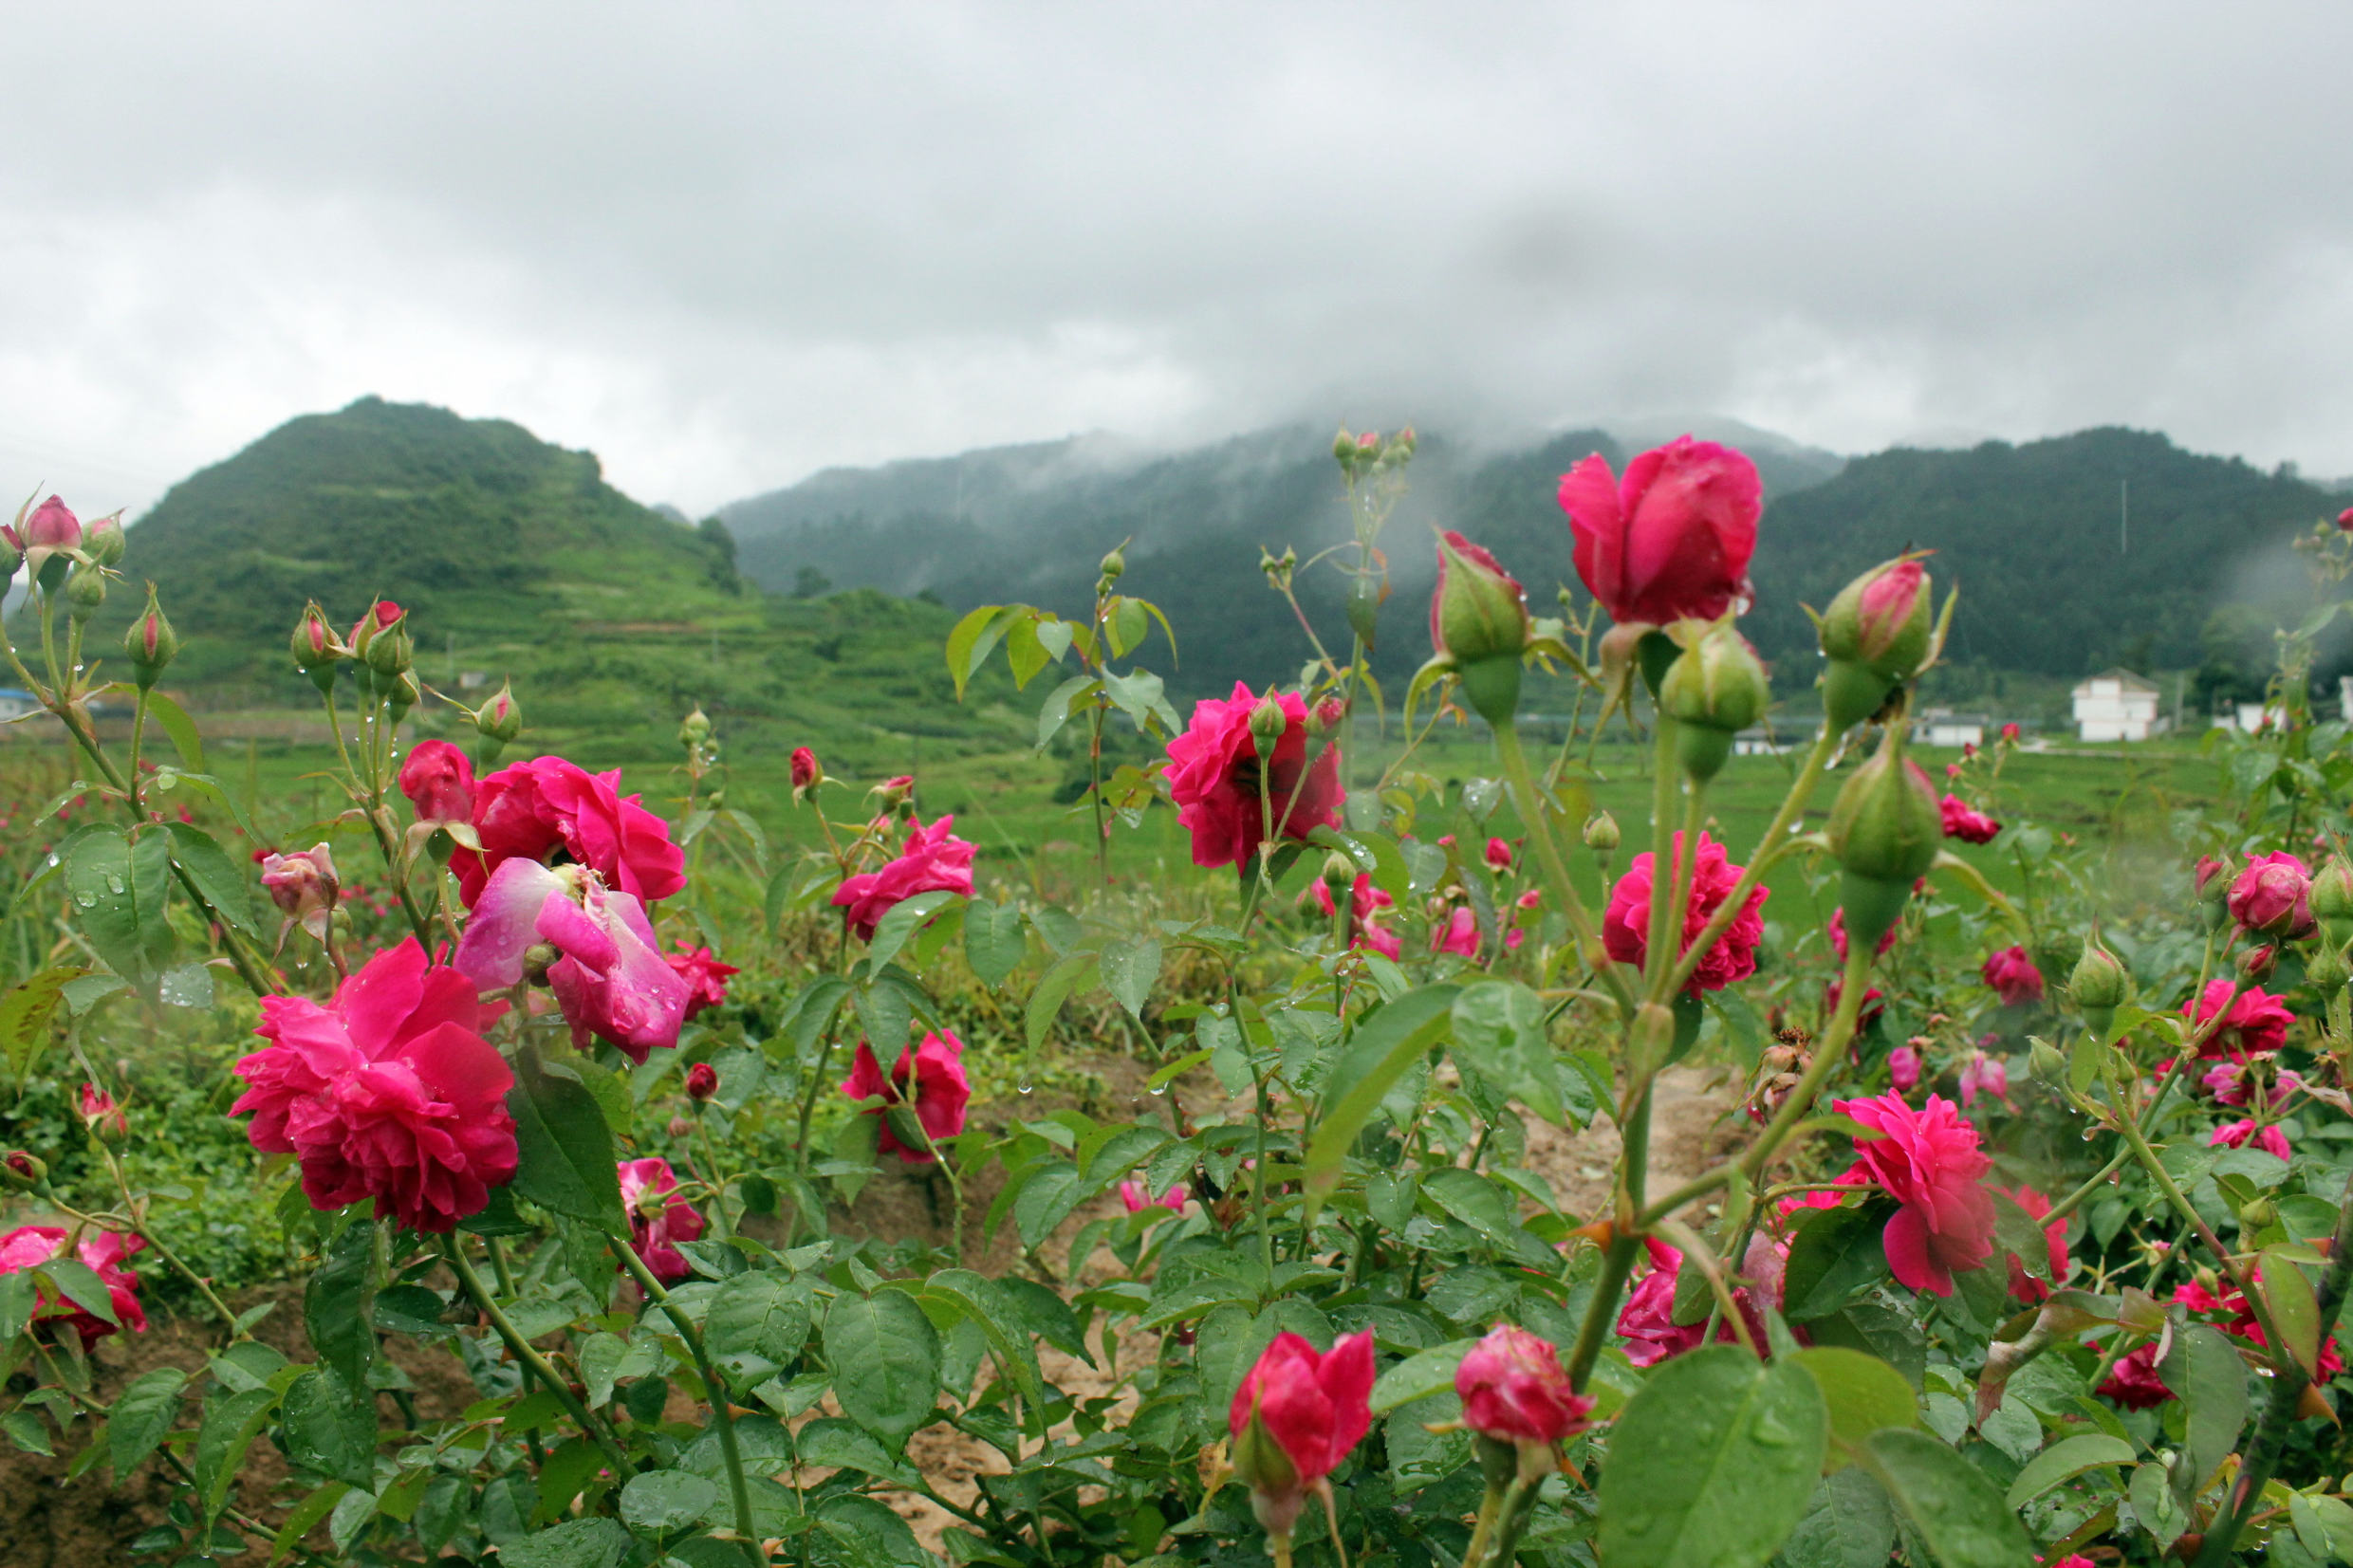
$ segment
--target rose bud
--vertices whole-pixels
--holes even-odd
[[[317,603],[313,601],[306,606],[289,640],[296,668],[307,674],[323,694],[331,692],[336,677],[338,661],[348,655],[348,650],[335,635]]]
[[[380,601],[360,624],[371,628],[362,639],[355,634],[354,653],[379,675],[388,682],[408,671],[414,660],[413,641],[402,610],[391,601]]]
[[[1916,558],[1901,557],[1871,569],[1846,585],[1818,620],[1821,647],[1829,663],[1823,677],[1826,716],[1835,729],[1844,729],[1875,713],[1894,687],[1913,678],[1933,661],[1939,641],[1934,618],[1932,581]]]
[[[116,1100],[91,1083],[85,1082],[81,1086],[78,1104],[79,1113],[87,1130],[95,1139],[111,1147],[119,1147],[127,1140],[129,1133],[126,1115]]]
[[[37,1188],[46,1177],[46,1163],[31,1153],[18,1149],[0,1157],[0,1184],[16,1190],[27,1191]]]
[[[2226,906],[2233,919],[2251,934],[2293,939],[2310,933],[2314,918],[2309,907],[2310,876],[2302,860],[2282,851],[2261,857],[2250,856],[2248,866],[2233,881],[2226,896]]]
[[[2070,975],[2068,985],[2069,995],[2085,1018],[2086,1024],[2095,1034],[2103,1036],[2113,1022],[2114,1013],[2131,992],[2130,977],[2120,961],[2094,938],[2086,938],[2080,960]]]
[[[2306,979],[2325,998],[2332,998],[2353,981],[2353,966],[2348,966],[2344,950],[2332,941],[2322,940],[2307,959],[2305,966]]]
[[[1890,729],[1875,755],[1859,768],[1836,797],[1827,826],[1828,842],[1843,870],[1841,898],[1848,938],[1874,946],[1901,913],[1914,884],[1933,866],[1942,840],[1942,819],[1937,795],[1923,770],[1903,756],[1899,733]]]
[[[119,512],[106,515],[83,526],[83,551],[96,564],[102,567],[112,567],[120,562],[126,550],[126,540]]]
[[[323,842],[308,851],[267,856],[263,863],[261,879],[266,891],[287,918],[281,932],[281,945],[287,931],[298,924],[324,942],[340,893],[340,881],[327,844]]]
[[[1575,1393],[1555,1346],[1527,1330],[1499,1323],[1464,1356],[1456,1371],[1455,1390],[1462,1402],[1464,1425],[1484,1438],[1511,1445],[1535,1445],[1547,1451],[1586,1427],[1594,1399]]]
[[[1242,1382],[1230,1407],[1231,1456],[1234,1476],[1251,1488],[1253,1511],[1267,1533],[1286,1544],[1306,1494],[1325,1486],[1325,1477],[1363,1437],[1370,1425],[1369,1396],[1374,1380],[1373,1335],[1368,1329],[1339,1338],[1328,1353],[1319,1355],[1306,1339],[1288,1331],[1278,1335]]]
[[[1677,747],[1680,766],[1695,781],[1711,780],[1728,758],[1735,732],[1757,722],[1770,702],[1769,681],[1764,665],[1747,640],[1727,622],[1710,627],[1669,669],[1658,692],[1661,710],[1677,720]]]
[[[1596,811],[1583,826],[1583,842],[1599,855],[1605,855],[1617,848],[1621,840],[1621,829],[1607,811]]]
[[[160,610],[154,583],[147,584],[147,605],[125,634],[124,646],[139,690],[150,690],[176,656],[179,645],[171,626]]]
[[[1455,670],[1474,709],[1496,727],[1510,723],[1518,702],[1521,670],[1520,661],[1533,630],[1523,588],[1487,550],[1453,531],[1441,533],[1437,544],[1438,570],[1429,617],[1434,655]]]
[[[666,1130],[669,1136],[674,1139],[682,1139],[691,1135],[694,1130],[694,1125],[692,1121],[682,1116],[672,1116],[666,1124]]]
[[[13,526],[0,524],[0,583],[11,578],[24,561],[24,552],[21,539]]]
[[[1269,692],[1251,709],[1248,721],[1256,756],[1263,761],[1275,753],[1288,725],[1288,718],[1282,702]]]
[[[1892,1050],[1888,1059],[1891,1085],[1899,1094],[1907,1095],[1917,1088],[1921,1077],[1923,1064],[1922,1052],[1916,1043],[1908,1042]]]
[[[104,571],[93,563],[83,563],[74,566],[66,580],[65,592],[69,618],[76,623],[85,623],[94,617],[104,601],[107,590]]]
[[[790,758],[790,779],[796,801],[810,788],[823,781],[822,769],[812,749],[805,746],[794,749]]]
[[[392,721],[397,724],[423,698],[421,684],[413,668],[403,671],[391,679],[383,693]]]
[[[476,730],[491,743],[490,755],[494,756],[498,748],[514,740],[523,729],[519,706],[510,690],[510,682],[503,681],[500,689],[476,710],[475,719]]]
[[[685,1089],[689,1098],[697,1102],[707,1101],[714,1096],[719,1086],[719,1079],[714,1068],[707,1062],[696,1062],[690,1067],[686,1079]]]
[[[682,721],[678,738],[682,747],[691,749],[698,747],[709,739],[713,728],[710,720],[697,704]]]
[[[2309,896],[2309,909],[2331,942],[2341,944],[2353,940],[2353,867],[2341,856],[2332,856],[2313,876]]]
[[[1102,557],[1099,565],[1099,579],[1106,586],[1117,581],[1124,575],[1125,560],[1122,548],[1114,548]]]
[[[54,558],[83,548],[83,528],[76,515],[54,494],[28,516],[20,512],[15,535],[22,547],[29,574],[36,580],[42,579],[45,566]],[[54,588],[56,581],[43,581],[44,588]]]
[[[474,784],[472,767],[463,751],[448,741],[430,739],[418,742],[404,760],[398,775],[398,788],[410,803],[417,822],[471,822],[474,805]]]
[[[2228,865],[2217,858],[2201,856],[2193,874],[2196,896],[2202,902],[2218,904],[2225,902],[2231,884]]]

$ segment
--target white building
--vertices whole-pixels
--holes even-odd
[[[2213,720],[2214,728],[2231,729],[2245,733],[2256,733],[2265,729],[2277,730],[2284,729],[2288,723],[2286,710],[2276,705],[2269,707],[2259,702],[2241,702],[2229,709],[2216,711]]]
[[[2170,725],[2159,713],[2161,693],[2157,686],[2125,670],[2116,668],[2095,675],[2075,687],[2071,693],[2074,718],[2082,740],[2088,742],[2143,741],[2164,732]]]
[[[2340,676],[2340,696],[2342,716],[2347,723],[2353,723],[2353,675]]]
[[[1781,755],[1791,749],[1791,743],[1780,738],[1769,727],[1759,725],[1738,730],[1734,733],[1732,754],[1738,756],[1768,755]]]
[[[1956,714],[1949,709],[1932,708],[1922,711],[1914,721],[1912,738],[1915,744],[1936,747],[1983,747],[1991,721],[1981,715]]]

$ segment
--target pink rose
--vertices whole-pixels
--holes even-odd
[[[298,924],[323,943],[326,939],[334,909],[340,896],[340,883],[327,843],[322,842],[309,850],[288,854],[268,853],[261,861],[261,884],[286,917],[279,935],[282,947],[286,932]]]
[[[1514,858],[1512,847],[1501,838],[1491,837],[1485,845],[1484,858],[1489,867],[1497,872],[1506,872],[1511,868]]]
[[[1627,1340],[1626,1355],[1635,1365],[1646,1367],[1698,1347],[1705,1338],[1705,1323],[1677,1325],[1671,1314],[1679,1281],[1681,1252],[1652,1237],[1644,1240],[1652,1269],[1629,1295],[1617,1321],[1617,1333]],[[1788,1246],[1760,1234],[1752,1237],[1742,1271],[1755,1283],[1735,1287],[1732,1298],[1761,1355],[1767,1345],[1767,1331],[1758,1300],[1779,1311]],[[1717,1325],[1716,1342],[1737,1342],[1738,1335],[1727,1320]],[[1818,1204],[1809,1201],[1806,1207],[1834,1207],[1838,1196],[1825,1193]]]
[[[1132,1180],[1122,1180],[1119,1186],[1120,1196],[1126,1211],[1133,1214],[1153,1207],[1164,1208],[1173,1211],[1182,1211],[1189,1195],[1186,1187],[1181,1183],[1173,1186],[1165,1192],[1157,1197],[1151,1195],[1147,1187]]]
[[[683,856],[661,819],[640,806],[640,796],[619,797],[620,771],[592,775],[563,758],[545,756],[508,766],[481,780],[475,790],[473,823],[482,846],[479,853],[460,847],[449,862],[470,910],[498,865],[516,858],[543,862],[556,851],[597,872],[607,885],[646,903],[670,896],[684,887]]]
[[[1890,1052],[1888,1062],[1892,1085],[1899,1094],[1907,1095],[1917,1088],[1921,1077],[1923,1063],[1920,1052],[1908,1043],[1897,1047]]]
[[[1835,1107],[1873,1134],[1856,1138],[1857,1156],[1871,1179],[1901,1205],[1883,1233],[1885,1252],[1896,1278],[1910,1289],[1946,1297],[1952,1293],[1952,1273],[1977,1268],[1991,1256],[1995,1217],[1993,1203],[1981,1182],[1992,1162],[1979,1149],[1977,1133],[1952,1102],[1932,1093],[1918,1112],[1892,1094],[1833,1102]]]
[[[948,891],[970,896],[973,890],[972,868],[977,846],[951,835],[954,818],[944,815],[927,828],[918,821],[912,823],[901,856],[880,869],[846,878],[830,902],[848,911],[847,922],[862,939],[871,940],[878,923],[895,905],[924,892]]]
[[[1557,497],[1571,525],[1577,574],[1616,622],[1659,624],[1688,618],[1714,619],[1752,593],[1747,576],[1762,507],[1762,485],[1751,460],[1733,449],[1686,436],[1632,459],[1621,482],[1599,453],[1586,458],[1561,478]]]
[[[1350,947],[1375,950],[1395,961],[1401,953],[1401,939],[1377,923],[1377,912],[1393,907],[1395,901],[1389,894],[1375,887],[1369,873],[1359,873],[1352,885],[1349,933]],[[1315,899],[1326,919],[1336,914],[1336,906],[1327,884],[1320,878],[1311,884]]]
[[[2217,1127],[2211,1135],[2208,1142],[2212,1147],[2243,1148],[2251,1140],[2257,1147],[2285,1160],[2290,1157],[2291,1146],[2283,1130],[2275,1124],[2258,1128],[2252,1119],[2242,1119]]]
[[[2310,872],[2302,860],[2283,851],[2260,857],[2249,855],[2247,867],[2233,882],[2225,899],[2232,919],[2250,932],[2268,937],[2295,939],[2310,933],[2315,923],[2309,908]]]
[[[256,1150],[298,1155],[306,1197],[321,1211],[373,1198],[376,1213],[421,1231],[445,1232],[487,1205],[490,1190],[512,1179],[517,1156],[514,1124],[504,1103],[513,1074],[482,1034],[505,1006],[479,1003],[473,984],[452,968],[432,968],[414,939],[377,954],[342,984],[327,1006],[293,995],[264,997],[259,1033],[272,1043],[237,1062],[235,1070],[250,1085],[230,1114],[254,1113],[248,1135]]]
[[[1480,936],[1474,913],[1466,906],[1455,906],[1443,922],[1434,923],[1431,931],[1430,950],[1434,953],[1451,953],[1475,959],[1480,950]]]
[[[2170,1402],[2176,1397],[2163,1382],[2157,1370],[2158,1345],[2152,1343],[2140,1346],[2119,1359],[2097,1392],[2127,1409],[2138,1410],[2155,1409]]]
[[[2053,1286],[2029,1273],[2016,1253],[2007,1255],[2010,1292],[2014,1299],[2030,1305],[2047,1299]],[[2044,1227],[2050,1281],[2065,1283],[2069,1266],[2066,1234],[2067,1225],[2064,1218]],[[2029,1215],[2039,1220],[2049,1213],[2052,1207],[2050,1200],[2037,1190],[2022,1185],[2013,1189],[1994,1189],[2012,1198]]]
[[[1648,852],[1636,856],[1612,891],[1603,919],[1603,946],[1612,958],[1640,969],[1645,965],[1654,856]],[[1752,974],[1765,930],[1760,912],[1769,893],[1761,884],[1751,889],[1734,920],[1696,966],[1688,988],[1692,993],[1719,988]],[[1677,952],[1683,954],[1732,892],[1744,868],[1730,864],[1724,850],[1703,831],[1698,840],[1690,902]],[[1685,844],[1679,830],[1674,839],[1677,864]]]
[[[142,1334],[148,1326],[138,1295],[139,1276],[122,1266],[124,1260],[145,1247],[144,1238],[101,1231],[84,1236],[72,1252],[105,1286],[117,1322],[112,1324],[65,1299],[52,1299],[46,1289],[35,1286],[32,1322],[51,1321],[76,1330],[84,1352],[100,1338],[116,1334],[121,1326]],[[0,1275],[40,1268],[67,1253],[68,1231],[53,1227],[27,1226],[0,1237]]]
[[[1295,692],[1275,695],[1286,722],[1270,759],[1261,760],[1249,720],[1259,700],[1239,681],[1229,700],[1199,700],[1188,729],[1168,743],[1166,772],[1180,824],[1191,832],[1194,862],[1202,868],[1242,863],[1255,855],[1270,824],[1276,837],[1304,839],[1317,827],[1337,825],[1340,793],[1338,747],[1319,742],[1311,764],[1305,700]],[[1260,801],[1262,775],[1267,801]]]
[[[702,1011],[725,1003],[729,978],[740,972],[738,968],[720,961],[708,946],[663,954],[664,961],[686,985],[688,991],[684,1019],[691,1020]]]
[[[1848,943],[1843,917],[1843,909],[1835,909],[1826,928],[1830,944],[1839,963],[1843,966],[1849,955]],[[1876,946],[1875,956],[1883,955],[1894,944],[1900,929],[1900,925],[1891,925]]]
[[[1554,1445],[1585,1429],[1595,1400],[1575,1393],[1555,1346],[1529,1331],[1501,1323],[1477,1342],[1458,1365],[1454,1387],[1463,1406],[1463,1424],[1474,1432],[1501,1442]]]
[[[484,991],[508,990],[526,978],[527,951],[537,942],[551,945],[559,955],[546,974],[579,1047],[592,1036],[606,1040],[641,1065],[653,1048],[675,1048],[691,995],[688,983],[664,960],[652,926],[637,897],[607,889],[594,873],[575,865],[554,870],[520,857],[501,862],[482,889],[452,963]]]
[[[676,1195],[677,1178],[667,1161],[657,1156],[618,1163],[617,1171],[623,1207],[631,1220],[631,1245],[650,1273],[665,1283],[686,1279],[693,1271],[676,1244],[696,1240],[705,1228],[705,1220],[694,1206]]]
[[[1990,817],[1973,809],[1956,796],[1947,793],[1940,802],[1943,836],[1973,844],[1988,843],[2000,833],[2001,824]]]
[[[2000,1058],[1979,1051],[1973,1054],[1959,1075],[1959,1087],[1963,1108],[1972,1108],[1980,1093],[1998,1099],[2006,1105],[2010,1105],[2008,1090],[2006,1062]]]
[[[2286,1029],[2294,1017],[2280,999],[2256,987],[2249,987],[2230,1007],[2229,1013],[2203,1044],[2199,1054],[2208,1059],[2239,1059],[2277,1052],[2285,1043]],[[2235,987],[2230,979],[2212,980],[2200,999],[2183,1004],[2181,1013],[2202,1026],[2229,1002]]]
[[[2045,995],[2045,979],[2023,946],[2013,946],[1989,955],[1981,971],[1985,984],[1996,992],[2004,1005],[2014,1006],[2042,1002]]]
[[[1306,1339],[1290,1332],[1280,1333],[1262,1354],[1236,1392],[1228,1412],[1234,1474],[1252,1489],[1254,1509],[1268,1533],[1286,1538],[1305,1498],[1363,1437],[1370,1426],[1369,1401],[1375,1368],[1372,1332],[1367,1330],[1337,1338],[1329,1352],[1319,1354]]]
[[[430,739],[417,743],[404,761],[398,774],[398,786],[419,822],[472,822],[474,802],[472,766],[464,752],[445,740]]]
[[[917,1051],[903,1051],[887,1080],[869,1043],[862,1040],[857,1048],[850,1076],[841,1086],[843,1094],[860,1102],[880,1096],[884,1103],[866,1112],[879,1117],[878,1153],[898,1153],[906,1164],[931,1163],[936,1155],[928,1149],[904,1143],[895,1134],[888,1110],[904,1102],[913,1078],[915,1117],[933,1144],[962,1133],[970,1096],[969,1078],[959,1060],[965,1044],[954,1032],[926,1033]]]

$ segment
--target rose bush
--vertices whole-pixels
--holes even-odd
[[[0,1238],[9,1438],[127,1481],[155,1466],[179,1492],[142,1551],[316,1561],[878,1568],[936,1562],[899,1510],[919,1501],[949,1561],[1016,1568],[1245,1560],[1628,1567],[2353,1559],[2336,1332],[2353,1260],[2346,737],[2308,711],[2311,623],[2283,641],[2282,725],[2223,745],[2231,810],[2178,818],[2181,864],[2149,897],[2121,897],[2097,853],[2039,825],[2003,779],[2016,733],[1960,762],[1941,797],[1909,754],[1908,705],[1943,636],[1920,555],[1871,566],[1823,611],[1822,720],[1765,832],[1736,851],[1706,809],[1730,740],[1774,694],[1739,631],[1763,494],[1745,456],[1693,440],[1562,476],[1562,557],[1590,599],[1582,617],[1540,618],[1492,553],[1443,535],[1429,662],[1389,709],[1367,669],[1387,581],[1380,538],[1416,440],[1344,433],[1335,445],[1354,531],[1326,562],[1346,578],[1347,648],[1325,644],[1294,596],[1295,552],[1263,563],[1307,639],[1298,684],[1175,708],[1140,656],[1167,625],[1107,555],[1085,612],[981,606],[948,639],[957,691],[1001,653],[1020,689],[1059,668],[1035,732],[1083,736],[1095,841],[1169,809],[1191,839],[1186,896],[1103,888],[1073,908],[982,880],[952,817],[918,818],[910,776],[859,788],[792,753],[797,853],[725,804],[712,720],[688,713],[677,821],[564,756],[494,766],[524,722],[510,690],[468,711],[422,687],[407,613],[380,601],[345,636],[314,605],[289,643],[336,723],[347,811],[329,845],[233,857],[171,789],[237,814],[212,776],[140,755],[149,725],[195,731],[156,682],[176,653],[158,596],[125,638],[135,682],[109,686],[82,639],[121,541],[50,499],[5,530],[40,636],[4,653],[81,759],[18,902],[54,899],[75,943],[0,998],[10,1069],[77,1145],[0,1152],[0,1179],[45,1218]],[[158,1222],[198,1195],[150,1176],[151,1109],[81,1045],[81,1019],[110,996],[158,1012],[218,971],[256,997],[259,1039],[211,1102],[238,1124],[306,1264],[303,1359],[265,1345]],[[1537,767],[1513,719],[1529,669],[1578,683],[1654,746],[1652,811],[1628,859],[1574,745]],[[1080,1005],[1146,1061],[1146,1112],[976,1115],[976,1064],[1020,1075]],[[1661,1074],[1686,1061],[1724,1069],[1739,1112],[1703,1168],[1655,1183],[1648,1153]],[[208,1358],[103,1389],[91,1347],[145,1329],[158,1281],[210,1315]],[[890,1163],[941,1206],[945,1237],[851,1234],[842,1209]],[[1442,719],[1486,724],[1496,775],[1442,785],[1415,758]],[[1536,1143],[1582,1134],[1609,1171],[1575,1203],[1533,1168]],[[991,1456],[961,1485],[924,1467],[921,1431],[948,1430]],[[472,747],[400,740],[402,718],[430,699],[472,724]],[[472,1402],[423,1409],[407,1367],[449,1355]],[[719,837],[757,895],[730,916],[702,854]],[[88,708],[101,691],[134,705],[130,751],[101,740]],[[1164,760],[1109,766],[1105,731],[1143,736]],[[2353,544],[2325,525],[2311,545],[2335,584]]]

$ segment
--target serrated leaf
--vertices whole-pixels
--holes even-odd
[[[1918,1430],[1892,1430],[1874,1434],[1858,1452],[1858,1461],[1881,1485],[1928,1547],[1939,1568],[2021,1568],[2033,1560],[2032,1542],[1988,1476],[1940,1440]]]
[[[1882,1236],[1892,1206],[1876,1201],[1861,1207],[1810,1210],[1792,1241],[1785,1275],[1785,1316],[1791,1323],[1807,1321],[1838,1312],[1857,1292],[1887,1273]]]
[[[232,860],[212,837],[193,825],[176,822],[166,824],[171,859],[217,916],[247,935],[259,935],[252,915],[247,869]]]
[[[1027,955],[1027,932],[1019,909],[1014,905],[975,902],[967,907],[964,929],[964,947],[968,963],[984,985],[994,990],[1020,964]]]
[[[203,1516],[208,1522],[220,1515],[246,1453],[278,1402],[278,1393],[266,1387],[220,1396],[208,1403],[195,1445],[193,1470]]]
[[[4,1054],[10,1076],[22,1084],[49,1043],[53,1023],[69,984],[83,977],[85,970],[70,968],[46,968],[0,996],[0,1054]]]
[[[286,1390],[282,1411],[287,1455],[293,1464],[358,1487],[373,1485],[377,1427],[374,1395],[362,1389],[356,1391],[331,1367],[321,1366],[301,1374]]]
[[[866,973],[879,976],[923,923],[963,895],[949,890],[934,890],[913,895],[893,906],[876,924],[875,933],[868,945]]]
[[[1147,935],[1132,942],[1118,942],[1105,947],[1099,959],[1102,987],[1133,1016],[1140,1021],[1142,1009],[1162,968],[1162,949],[1158,939]]]
[[[107,1413],[107,1438],[110,1460],[118,1485],[124,1484],[138,1465],[151,1454],[175,1425],[187,1374],[181,1369],[166,1366],[144,1373],[126,1387]]]
[[[1308,1150],[1306,1186],[1311,1195],[1327,1193],[1338,1185],[1346,1153],[1390,1090],[1422,1054],[1443,1038],[1451,1025],[1451,1008],[1460,987],[1441,985],[1424,987],[1389,1002],[1360,1024],[1333,1069],[1330,1082],[1348,1086],[1317,1125]]]
[[[834,1374],[834,1393],[844,1413],[880,1439],[893,1452],[902,1451],[910,1435],[931,1418],[938,1386],[940,1352],[936,1332],[916,1301],[900,1291],[881,1290],[871,1296],[837,1295],[826,1313],[823,1336],[825,1357]]]
[[[308,1337],[321,1360],[338,1372],[349,1388],[365,1387],[367,1369],[377,1350],[368,1309],[378,1227],[373,1220],[356,1219],[328,1242],[321,1264],[306,1283],[304,1298],[305,1322]],[[367,1485],[364,1476],[353,1484]]]
[[[545,1073],[535,1053],[526,1049],[515,1059],[515,1083],[506,1099],[516,1125],[518,1164],[512,1186],[515,1194],[558,1213],[598,1227],[610,1235],[626,1236],[629,1226],[621,1200],[612,1134],[596,1097],[580,1081]]]
[[[1544,1118],[1557,1125],[1565,1119],[1559,1072],[1547,1031],[1545,1003],[1531,988],[1518,983],[1485,981],[1467,986],[1452,1003],[1452,1027],[1455,1056]]]
[[[2093,1468],[2132,1464],[2137,1454],[2132,1443],[2104,1433],[2087,1433],[2065,1439],[2037,1454],[2022,1467],[2010,1485],[2005,1498],[2006,1506],[2014,1510],[2064,1482]]]

